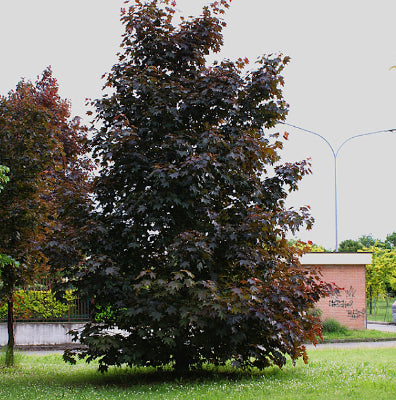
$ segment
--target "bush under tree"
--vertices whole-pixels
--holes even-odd
[[[319,280],[317,269],[303,270],[298,261],[300,251],[286,242],[285,234],[312,223],[307,207],[296,211],[285,207],[285,197],[310,170],[307,162],[281,164],[278,152],[282,147],[280,138],[267,132],[287,115],[287,106],[282,97],[283,80],[281,73],[289,58],[280,56],[260,57],[250,72],[248,59],[227,60],[208,66],[204,57],[221,49],[223,23],[221,16],[230,3],[224,0],[205,7],[200,17],[185,19],[174,25],[174,3],[153,0],[145,3],[138,1],[121,14],[125,30],[118,62],[107,75],[105,87],[111,92],[95,102],[97,129],[92,141],[92,150],[101,167],[93,189],[98,207],[89,235],[90,251],[85,270],[79,272],[79,294],[92,299],[92,321],[76,337],[88,348],[65,352],[64,359],[74,362],[76,355],[98,360],[102,372],[112,365],[160,366],[171,362],[179,374],[208,361],[218,365],[230,360],[238,367],[255,366],[263,368],[273,364],[284,366],[287,354],[294,360],[301,356],[306,359],[305,342],[314,342],[321,331],[320,320],[307,311],[332,288]]]

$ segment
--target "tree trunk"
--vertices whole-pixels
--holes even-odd
[[[185,345],[186,339],[188,334],[186,330],[182,330],[180,336],[176,337],[176,345],[174,353],[174,359],[175,361],[174,370],[177,375],[180,376],[188,375],[190,367],[191,360],[189,356],[188,350]]]
[[[188,358],[184,349],[179,349],[175,352],[174,359],[175,357],[175,362],[174,369],[175,373],[180,376],[187,375],[189,371],[189,362]]]
[[[8,316],[7,320],[8,330],[8,342],[6,352],[6,367],[10,367],[14,365],[14,343],[15,345],[14,336],[14,316],[13,301],[12,294],[8,299],[7,303],[8,307]]]

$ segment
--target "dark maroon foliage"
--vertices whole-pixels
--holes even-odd
[[[99,361],[101,371],[112,365],[158,366],[172,362],[179,374],[206,361],[222,364],[231,359],[235,366],[284,366],[287,354],[293,359],[306,356],[304,342],[314,342],[321,331],[318,320],[309,311],[330,288],[320,280],[316,270],[302,270],[296,248],[289,246],[285,237],[288,230],[295,231],[305,224],[309,227],[312,222],[305,208],[299,211],[285,208],[287,193],[297,189],[297,182],[309,171],[309,163],[280,164],[279,150],[283,143],[267,130],[286,117],[287,107],[282,97],[282,70],[288,61],[287,57],[261,57],[255,64],[255,70],[247,73],[248,60],[224,61],[207,67],[204,56],[219,51],[222,44],[222,14],[229,2],[224,0],[205,8],[201,16],[173,25],[174,7],[167,1],[154,0],[143,4],[138,1],[121,16],[126,29],[118,62],[107,76],[106,86],[112,93],[95,102],[99,127],[92,141],[93,154],[100,163],[100,171],[94,188],[98,207],[95,229],[90,230],[91,249],[85,270],[80,276],[80,292],[93,299],[92,320],[77,337],[88,347],[79,354]],[[65,353],[65,358],[73,362],[76,352]]]
[[[78,117],[70,121],[70,103],[60,97],[56,80],[52,75],[51,69],[47,68],[35,83],[23,80],[19,82],[15,90],[0,98],[0,164],[9,168],[9,181],[0,194],[0,253],[9,256],[12,262],[5,263],[0,275],[0,296],[7,299],[9,314],[8,323],[12,325],[12,309],[14,302],[14,292],[17,285],[33,283],[51,274],[53,278],[60,278],[80,264],[84,258],[84,251],[82,247],[84,232],[91,205],[90,194],[91,188],[89,176],[92,163],[86,153],[86,128],[81,126]],[[9,336],[12,341],[13,332],[9,328]]]

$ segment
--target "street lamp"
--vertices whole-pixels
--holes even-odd
[[[355,135],[348,138],[343,142],[341,144],[336,150],[333,147],[327,139],[321,135],[313,131],[302,128],[295,125],[280,121],[281,124],[286,125],[305,132],[310,133],[320,138],[330,147],[334,160],[334,184],[335,206],[335,238],[336,246],[335,250],[338,251],[338,205],[337,182],[337,158],[342,147],[348,142],[353,139],[361,137],[375,134],[391,132],[395,132],[396,128],[392,129],[375,131],[376,132],[371,132]]]

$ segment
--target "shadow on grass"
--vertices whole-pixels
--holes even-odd
[[[21,369],[25,379],[40,385],[57,386],[62,386],[70,388],[87,387],[104,388],[108,387],[129,388],[138,387],[141,391],[146,386],[168,384],[177,386],[182,384],[193,385],[198,384],[225,383],[239,382],[247,380],[251,381],[256,379],[287,380],[298,375],[297,369],[286,367],[282,370],[277,367],[270,367],[264,370],[252,369],[235,369],[230,366],[224,366],[204,365],[202,369],[192,370],[182,376],[178,375],[168,365],[163,368],[143,367],[111,367],[106,373],[102,373],[97,370],[97,364],[87,364],[81,360],[74,366],[64,363],[59,355],[53,356],[32,356],[24,357],[23,363],[16,369]]]

